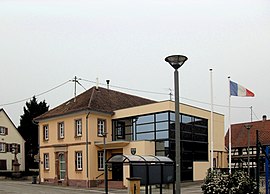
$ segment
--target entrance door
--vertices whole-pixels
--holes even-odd
[[[66,169],[66,163],[65,159],[64,154],[59,154],[59,178],[60,180],[64,180],[65,179]]]
[[[121,163],[112,163],[112,180],[115,181],[123,181],[123,164]]]

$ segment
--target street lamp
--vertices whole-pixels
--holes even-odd
[[[252,126],[251,124],[245,124],[244,126],[248,131],[248,146],[247,150],[248,154],[248,175],[250,175],[250,150],[249,152],[250,148],[250,130]]]
[[[176,154],[175,153],[176,171],[176,194],[180,194],[181,192],[181,164],[180,166],[181,160],[181,156],[180,137],[180,132],[179,107],[179,83],[178,68],[180,68],[188,58],[186,56],[180,55],[172,55],[165,58],[166,63],[167,62],[175,69],[174,73],[174,77],[175,97],[175,140],[176,146],[175,150]]]

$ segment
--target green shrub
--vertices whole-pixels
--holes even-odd
[[[234,173],[230,174],[230,175],[213,170],[214,171],[209,170],[207,175],[202,186],[201,187],[203,191],[204,194],[216,193],[217,194],[255,194],[256,192],[256,183],[253,179],[248,176],[248,174],[242,171],[237,171]]]

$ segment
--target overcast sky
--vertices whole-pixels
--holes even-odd
[[[141,0],[133,1],[125,0],[42,0],[0,0],[0,65],[1,69],[0,84],[1,97],[0,102],[0,108],[4,108],[17,126],[26,101],[9,105],[3,105],[32,97],[51,89],[71,79],[75,76],[94,82],[98,76],[100,84],[104,84],[106,79],[111,79],[111,85],[140,90],[157,92],[163,94],[155,94],[131,91],[121,89],[121,91],[156,100],[169,100],[169,88],[174,89],[173,70],[164,60],[166,56],[174,54],[186,55],[189,59],[180,69],[180,101],[192,105],[210,110],[210,76],[209,69],[213,67],[213,81],[214,103],[214,111],[226,115],[225,121],[227,122],[229,93],[228,82],[228,75],[234,81],[246,87],[255,93],[255,98],[232,97],[231,106],[236,107],[254,107],[253,121],[261,118],[265,114],[270,118],[270,106],[268,102],[270,95],[269,87],[270,79],[269,73],[270,67],[270,0],[264,0]],[[44,100],[53,108],[74,96],[74,83],[70,82],[44,95],[37,96],[38,100]],[[250,108],[231,108],[231,119],[232,123],[249,121],[251,117]],[[80,82],[87,90],[95,84],[81,80]],[[85,90],[78,85],[77,94]],[[120,89],[111,87],[116,90]]]

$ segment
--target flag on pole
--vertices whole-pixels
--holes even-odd
[[[253,97],[255,96],[253,92],[252,92],[246,88],[230,80],[230,77],[228,77],[229,81],[229,90],[230,88],[229,94],[230,92],[229,99],[229,172],[231,175],[231,123],[230,119],[231,111],[231,96],[249,97]]]
[[[255,96],[253,92],[252,92],[246,88],[232,81],[230,81],[230,95],[233,96],[248,97],[253,97]]]

